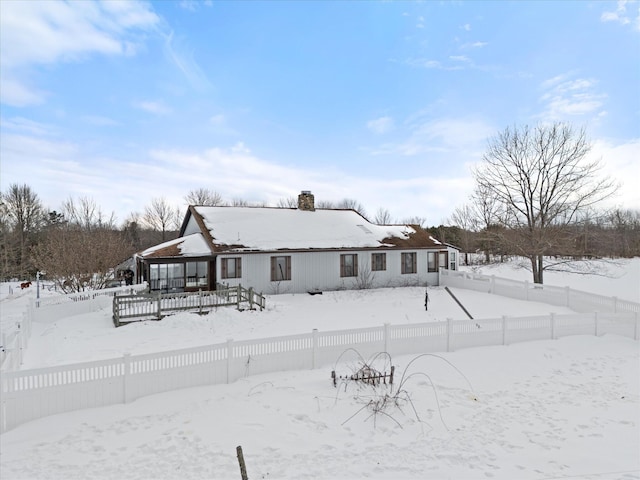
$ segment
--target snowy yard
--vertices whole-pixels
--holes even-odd
[[[640,349],[637,341],[615,335],[566,337],[561,339],[462,350],[421,357],[415,355],[392,358],[397,378],[406,375],[398,405],[374,414],[366,405],[398,391],[350,384],[334,388],[329,377],[334,364],[314,370],[250,376],[231,384],[188,389],[141,398],[132,403],[53,416],[28,423],[0,436],[2,479],[240,479],[235,447],[243,447],[249,478],[396,479],[448,478],[461,479],[640,479]],[[442,288],[431,289],[429,311],[423,310],[424,288],[416,287],[303,295],[269,296],[265,312],[239,312],[228,308],[202,317],[185,313],[156,322],[145,322],[114,329],[109,310],[34,326],[23,368],[34,368],[217,343],[234,340],[351,328],[466,318],[462,311]],[[609,269],[613,277],[559,274],[547,276],[547,283],[640,301],[640,258]],[[454,291],[475,318],[569,312],[561,308],[458,289]],[[8,297],[5,284],[2,288],[2,325],[16,318],[31,292],[16,291]],[[482,273],[527,280],[509,264]]]

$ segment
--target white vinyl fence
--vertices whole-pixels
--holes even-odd
[[[340,355],[348,349],[356,349],[365,359],[379,352],[387,352],[393,356],[418,353],[451,351],[463,348],[506,344],[581,334],[595,335],[618,334],[639,340],[639,314],[626,312],[536,316],[519,318],[502,318],[437,322],[417,324],[395,325],[328,332],[314,331],[308,334],[226,343],[144,355],[126,355],[121,358],[25,371],[2,372],[1,383],[0,431],[5,432],[26,422],[46,416],[77,410],[130,402],[145,396],[182,388],[229,383],[246,376],[273,372],[327,367],[327,384],[334,364]]]
[[[640,313],[640,303],[586,292],[572,289],[568,287],[560,287],[513,280],[492,276],[488,276],[465,272],[440,269],[440,285],[473,290],[481,292],[495,294],[521,300],[538,302],[567,307],[578,312],[629,312]]]
[[[15,328],[3,333],[0,339],[0,371],[9,371],[18,369],[22,363],[23,353],[27,347],[31,333],[32,322],[51,323],[67,317],[98,311],[111,306],[115,294],[130,293],[145,290],[148,286],[144,283],[138,285],[105,289],[62,295],[55,295],[31,299],[21,321],[16,323]]]

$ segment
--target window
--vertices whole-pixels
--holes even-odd
[[[208,283],[208,270],[206,261],[201,261],[197,262],[186,262],[186,287],[206,287]]]
[[[241,278],[241,257],[235,257],[233,258],[222,258],[221,263],[221,277],[224,279]]]
[[[401,253],[401,274],[412,274],[417,272],[417,261],[416,259],[417,255],[414,251],[410,253]]]
[[[427,254],[428,272],[436,272],[438,271],[437,264],[437,256],[436,258],[437,253],[435,252],[428,252]]]
[[[291,280],[291,256],[275,256],[271,258],[271,281],[280,281]]]
[[[169,263],[165,264],[149,264],[150,274],[150,290],[163,290],[167,291],[174,290],[179,290],[184,288],[184,264],[180,263]]]
[[[439,266],[440,266],[446,269],[448,268],[447,261],[447,256],[448,258],[447,252],[439,252]]]
[[[456,270],[456,253],[454,252],[450,252],[449,256],[450,264],[450,269],[452,270]]]
[[[372,253],[371,264],[371,271],[382,271],[386,270],[386,253]]]
[[[357,254],[340,254],[340,277],[356,277],[358,271],[357,258]]]

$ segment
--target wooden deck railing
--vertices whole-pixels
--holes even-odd
[[[251,288],[246,289],[240,285],[233,287],[220,287],[214,291],[205,291],[162,294],[158,292],[142,293],[131,295],[116,295],[113,299],[113,320],[116,327],[129,323],[146,320],[159,320],[171,312],[184,311],[190,311],[202,314],[208,312],[214,308],[225,306],[235,306],[239,311],[246,307],[252,310],[258,308],[262,311],[266,305],[266,298],[261,294],[257,293]]]

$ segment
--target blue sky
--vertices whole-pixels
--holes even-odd
[[[640,210],[640,1],[601,2],[483,1],[424,2],[254,1],[70,2],[0,1],[0,147],[2,192],[12,183],[28,183],[50,209],[58,209],[67,198],[91,197],[106,214],[115,213],[120,222],[158,197],[185,208],[184,195],[196,188],[214,189],[226,199],[272,204],[310,189],[318,200],[337,202],[347,197],[359,201],[372,218],[380,207],[387,209],[395,220],[421,216],[430,225],[442,224],[473,190],[471,167],[480,161],[489,138],[508,126],[560,120],[586,129],[593,144],[592,156],[602,159],[603,171],[623,183],[614,205]]]

